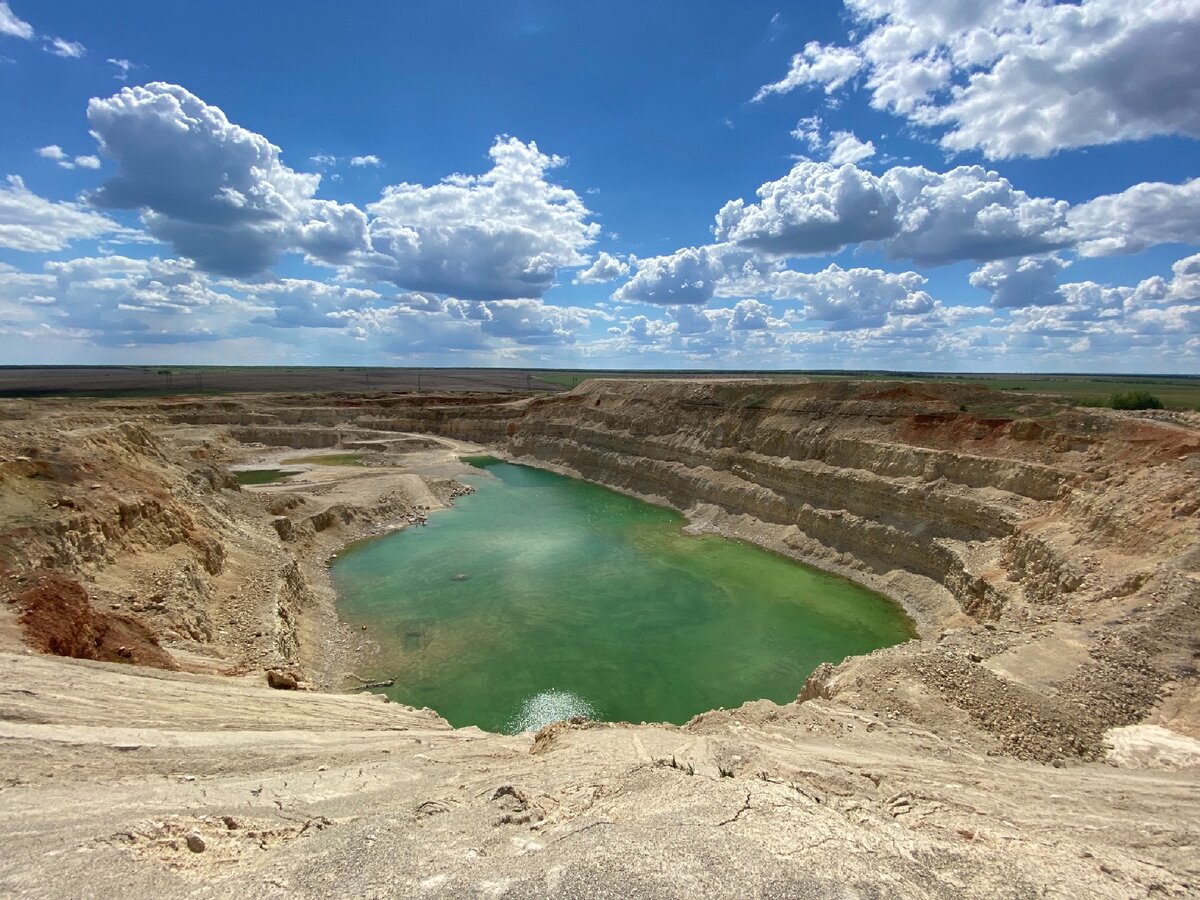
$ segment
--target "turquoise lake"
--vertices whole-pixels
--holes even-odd
[[[331,567],[343,620],[366,630],[383,648],[369,675],[397,678],[386,693],[397,702],[435,709],[453,724],[515,734],[575,715],[611,721],[665,721],[680,724],[701,712],[761,698],[790,703],[816,665],[908,640],[914,632],[896,604],[859,586],[756,547],[717,536],[683,534],[683,516],[583,481],[483,457],[470,460],[481,472],[468,479],[477,492],[457,499],[454,509],[432,513],[427,524],[350,547]]]

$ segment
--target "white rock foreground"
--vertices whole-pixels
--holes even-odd
[[[979,756],[918,728],[883,724],[825,700],[782,708],[765,703],[710,715],[693,727],[558,726],[537,740],[451,729],[436,717],[365,696],[281,692],[217,677],[135,670],[112,664],[3,653],[0,663],[3,690],[0,891],[9,896],[358,896],[655,897],[1032,896],[1056,884],[1075,896],[1128,897],[1151,891],[1183,897],[1193,893],[1198,794],[1195,773],[1130,771],[1105,765],[1047,766]]]

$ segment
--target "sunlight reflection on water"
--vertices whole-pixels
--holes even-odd
[[[569,691],[547,690],[536,694],[525,699],[517,713],[508,721],[506,731],[513,734],[530,731],[536,731],[552,723],[576,717],[594,719],[598,716],[595,708],[580,696]]]

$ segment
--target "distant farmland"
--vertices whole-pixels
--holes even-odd
[[[1159,398],[1167,409],[1200,409],[1200,376],[1116,375],[966,374],[842,371],[555,370],[507,368],[145,366],[17,366],[0,368],[0,397],[205,395],[244,392],[484,392],[525,393],[569,390],[590,378],[719,378],[750,377],[773,381],[895,380],[981,384],[992,389],[1056,395],[1079,405],[1103,406],[1114,392],[1147,391]]]

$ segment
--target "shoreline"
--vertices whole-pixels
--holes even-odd
[[[814,554],[806,554],[784,542],[785,527],[771,525],[748,515],[730,514],[714,506],[697,505],[685,510],[660,495],[648,494],[626,487],[592,479],[569,465],[551,462],[527,455],[517,456],[506,450],[496,450],[492,453],[499,459],[516,464],[529,466],[591,483],[656,506],[674,510],[684,517],[688,524],[683,527],[684,532],[695,534],[710,533],[732,540],[744,541],[819,571],[843,578],[877,594],[899,607],[913,628],[915,640],[930,640],[950,624],[933,609],[927,599],[918,598],[911,592],[901,591],[892,580],[853,568]]]
[[[573,469],[528,457],[515,457],[504,448],[461,446],[456,451],[456,461],[478,475],[481,470],[461,461],[464,456],[485,456],[512,464],[541,470],[601,487],[654,506],[676,512],[685,520],[679,531],[691,535],[712,534],[728,540],[747,543],[799,565],[846,580],[877,595],[901,613],[911,635],[907,639],[877,650],[926,639],[912,611],[921,607],[910,605],[882,588],[887,586],[868,583],[861,573],[823,561],[814,561],[787,549],[784,545],[763,540],[761,534],[745,534],[704,521],[692,511],[681,510],[663,498],[646,495],[587,478]],[[331,571],[334,560],[355,547],[402,532],[417,523],[402,520],[399,525],[385,525],[351,537],[328,551],[320,563],[320,582],[342,633],[362,637],[363,651],[346,653],[341,643],[326,644],[326,648],[336,651],[342,663],[336,671],[330,670],[327,676],[334,679],[330,689],[344,693],[356,694],[369,690],[365,685],[345,687],[347,680],[369,682],[376,674],[382,679],[394,678],[395,673],[383,669],[371,670],[371,664],[382,648],[369,626],[361,626],[361,632],[341,617]],[[808,683],[797,686],[796,697],[782,703],[758,697],[745,697],[738,706],[765,702],[781,706],[799,701]],[[715,707],[699,711],[684,722],[660,722],[665,726],[683,728],[690,722],[727,709]],[[831,666],[868,654],[851,654],[836,660],[829,660],[820,665]],[[455,507],[452,500],[440,509],[431,510],[430,514],[447,511]],[[595,720],[614,725],[637,725],[627,721]],[[765,524],[755,520],[755,524],[765,529]],[[347,670],[345,660],[352,666]]]

